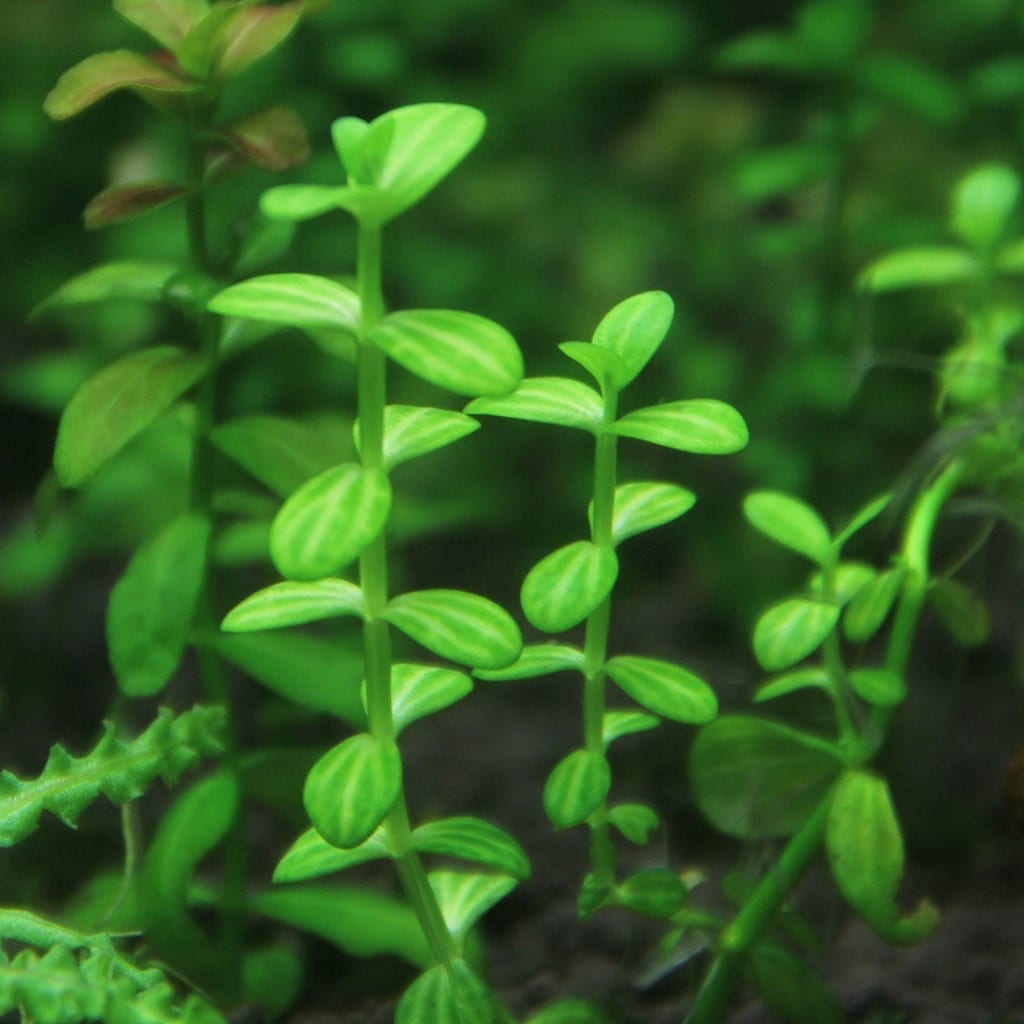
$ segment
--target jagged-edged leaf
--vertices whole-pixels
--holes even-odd
[[[744,514],[753,527],[775,542],[806,557],[820,565],[828,559],[832,541],[830,531],[821,516],[807,503],[783,493],[770,491],[761,491],[748,494],[743,503]]]
[[[322,329],[357,332],[360,316],[359,296],[351,288],[325,277],[300,273],[282,273],[259,276],[233,285],[219,292],[208,304],[210,311],[222,315],[275,323],[294,328],[314,330]]]
[[[595,433],[599,430],[603,415],[603,403],[601,397],[590,387],[574,380],[558,377],[541,377],[523,379],[512,393],[499,397],[477,398],[466,407],[466,412],[475,415],[494,415],[510,418],[573,427]]]
[[[980,252],[988,252],[1004,233],[1007,222],[1019,199],[1021,185],[1018,177],[1011,167],[999,164],[986,164],[975,168],[960,181],[955,189],[949,227],[965,242]]]
[[[621,386],[617,383],[629,376],[629,368],[621,356],[611,349],[599,347],[591,342],[570,341],[559,344],[560,351],[589,372],[601,388],[603,393],[620,390]]]
[[[610,764],[602,753],[580,749],[566,756],[553,770],[546,783],[543,796],[545,810],[553,825],[559,829],[570,828],[584,823],[589,816],[604,800],[610,788],[611,776]]]
[[[494,999],[487,987],[464,961],[460,959],[452,962],[448,968],[443,964],[437,964],[416,979],[402,997],[396,1011],[395,1024],[495,1024]]]
[[[831,691],[833,687],[828,673],[823,667],[815,666],[795,670],[776,677],[759,687],[754,696],[754,701],[760,703],[775,699],[804,689],[813,688]]]
[[[461,944],[470,930],[482,915],[516,887],[518,879],[500,874],[487,874],[458,871],[430,871],[428,878],[448,927],[457,943]]]
[[[779,671],[796,663],[817,649],[832,631],[838,621],[841,609],[838,604],[825,600],[800,597],[785,600],[773,606],[763,613],[755,625],[753,641],[754,651],[760,665],[767,671]]]
[[[502,395],[514,389],[522,377],[523,369],[522,357],[514,338],[502,327],[495,322],[468,312],[448,310],[402,310],[387,315],[367,334],[367,341],[379,348],[408,371],[435,385],[465,396]]]
[[[479,429],[479,424],[470,417],[461,413],[436,408],[399,405],[390,405],[385,408],[384,427],[384,460],[386,468],[390,470],[401,463],[446,446]],[[355,442],[359,447],[359,424],[355,424]]]
[[[695,674],[686,669],[668,662],[644,657],[620,656],[611,659],[606,665],[606,672],[619,687],[640,704],[656,714],[675,721],[692,724],[701,724],[711,721],[717,714],[717,698],[709,686]]]
[[[617,545],[626,539],[670,522],[688,512],[696,502],[696,495],[685,488],[675,485],[657,482],[632,482],[620,485],[615,489],[612,532],[613,543]],[[592,505],[589,511],[592,522]]]
[[[303,793],[304,804],[314,827],[330,843],[343,849],[349,849],[363,843],[376,829],[394,804],[401,790],[401,758],[395,743],[362,732],[338,744],[317,761],[306,780]]]
[[[348,888],[335,886],[299,885],[255,894],[247,900],[247,908],[257,914],[286,924],[324,939],[349,955],[364,958],[382,954],[395,955],[418,967],[425,968],[434,963],[435,959],[412,910],[405,902],[365,888]]]
[[[58,428],[54,464],[61,486],[71,488],[83,485],[111,458],[187,391],[205,372],[207,365],[203,358],[170,346],[160,346],[133,353],[105,367],[78,388],[64,412]]]
[[[618,558],[612,546],[595,544],[589,541],[578,541],[557,550],[543,559],[529,571],[521,590],[521,601],[526,618],[538,629],[550,633],[562,632],[580,623],[598,607],[611,592],[618,574]]]
[[[184,196],[186,189],[177,183],[161,181],[148,181],[124,186],[117,186],[104,190],[89,201],[83,213],[84,226],[90,231],[141,215]]]
[[[314,218],[329,212],[345,208],[345,197],[352,191],[342,186],[300,185],[286,185],[273,187],[262,194],[260,202],[260,210],[269,220],[300,221]]]
[[[526,1024],[609,1024],[608,1018],[597,1006],[582,999],[569,999],[546,1008],[539,1013],[529,1018]]]
[[[701,729],[691,751],[690,772],[696,801],[703,814],[721,831],[740,838],[780,838],[796,833],[819,804],[844,768],[843,760],[834,745],[805,732],[778,723],[749,716],[733,715],[720,718]]]
[[[904,569],[893,568],[877,575],[854,595],[844,612],[843,626],[846,636],[853,642],[864,642],[875,634],[889,614],[900,592],[905,576]]]
[[[594,332],[593,343],[596,347],[609,349],[618,355],[627,368],[626,376],[615,381],[618,387],[623,388],[637,376],[657,350],[671,325],[674,314],[674,303],[667,293],[660,291],[649,291],[631,297],[621,302],[605,315]]]
[[[35,307],[32,316],[55,309],[70,308],[98,303],[110,300],[133,300],[156,303],[162,301],[164,286],[179,269],[172,264],[132,261],[115,261],[102,264],[70,279]]]
[[[270,549],[273,562],[283,576],[297,580],[317,580],[337,572],[354,560],[380,533],[386,523],[391,504],[391,489],[387,476],[380,470],[364,468],[358,464],[347,463],[328,470],[308,481],[287,500],[275,519],[271,529]]]
[[[673,871],[661,868],[644,869],[629,877],[618,886],[617,895],[619,903],[640,914],[660,918],[670,918],[686,905],[688,898],[688,891],[681,877]]]
[[[336,716],[359,728],[365,726],[365,715],[359,693],[363,664],[361,652],[348,648],[337,640],[286,632],[253,632],[233,634],[218,633],[213,642],[217,652],[248,675],[282,697],[304,708]]]
[[[394,857],[385,830],[380,827],[360,844],[348,849],[340,849],[326,841],[315,829],[311,828],[302,834],[287,851],[274,870],[273,879],[275,883],[297,882],[337,872],[359,864],[378,859]]]
[[[495,670],[476,669],[473,674],[481,679],[491,681],[500,681],[528,679],[563,671],[574,670],[582,671],[585,663],[583,652],[573,646],[554,644],[543,644],[524,647],[519,657],[507,667]]]
[[[224,631],[241,633],[259,630],[280,628],[338,616],[364,617],[365,607],[361,590],[350,582],[338,579],[324,579],[306,583],[286,581],[264,588],[244,600],[225,617],[221,627]]]
[[[397,735],[409,724],[454,704],[470,693],[473,687],[472,679],[465,673],[437,666],[397,663],[392,668],[391,688],[393,723]]]
[[[191,92],[199,87],[198,83],[183,77],[164,64],[127,49],[93,54],[64,73],[44,101],[44,110],[52,119],[61,120],[71,117],[115,91],[128,88],[144,96]]]
[[[209,9],[209,0],[113,0],[114,9],[122,16],[150,35],[166,48],[172,51],[178,46]]]
[[[437,655],[474,668],[492,669],[505,667],[513,662],[520,652],[522,643],[520,631],[509,615],[495,603],[479,596],[456,590],[437,589],[412,592],[397,596],[390,601],[382,617],[423,646]]]
[[[657,813],[648,806],[637,803],[616,805],[608,810],[608,821],[628,840],[636,845],[644,845],[649,841],[651,833],[659,827],[659,819]]]
[[[0,775],[0,846],[9,846],[22,840],[34,830],[42,811],[47,810],[72,827],[83,810],[101,795],[119,805],[139,797],[150,782],[159,776],[171,785],[201,757],[220,753],[220,733],[224,719],[223,709],[196,707],[176,717],[168,709],[162,709],[154,722],[134,740],[125,741],[118,738],[112,724],[105,723],[103,737],[90,753],[80,758],[74,758],[58,745],[53,748],[42,775],[33,780],[21,780],[7,770]]]
[[[849,674],[849,681],[852,688],[857,695],[870,704],[882,707],[894,707],[903,701],[907,694],[906,683],[900,674],[887,669],[856,669]]]
[[[454,817],[424,824],[415,829],[412,836],[412,848],[421,853],[438,854],[470,861],[498,871],[520,880],[529,878],[531,871],[529,859],[519,843],[503,830],[487,821],[471,817]]]
[[[680,451],[701,454],[731,454],[744,448],[749,438],[746,424],[738,412],[726,403],[708,399],[694,399],[667,403],[638,410],[620,418],[609,429],[615,434],[656,444]]]
[[[901,830],[894,810],[888,785],[879,775],[863,770],[849,770],[840,779],[830,803],[826,835],[826,846],[833,876],[846,899],[878,934],[890,943],[911,944],[927,937],[938,924],[938,912],[925,900],[911,916],[901,918],[896,896],[904,871],[904,848]]]
[[[151,696],[161,691],[177,669],[186,648],[205,575],[210,522],[200,516],[188,515],[174,521],[137,551],[110,595],[106,623],[108,647],[112,666],[120,689],[130,697]]]
[[[275,105],[218,128],[217,133],[234,151],[251,164],[273,171],[282,171],[301,165],[309,159],[310,151],[309,141],[304,125],[293,109],[282,105]]]
[[[940,579],[932,582],[928,591],[928,601],[950,633],[959,643],[967,647],[979,646],[987,641],[990,631],[990,622],[987,608],[983,600],[974,592],[962,584],[952,579]]]
[[[831,992],[820,978],[799,959],[787,950],[771,942],[759,942],[752,949],[751,964],[754,980],[765,1002],[780,1018],[792,1024],[843,1024],[847,1017]]]
[[[637,710],[614,710],[605,712],[602,722],[602,736],[605,749],[615,740],[624,736],[652,730],[658,726],[660,720],[654,716]]]
[[[968,251],[954,246],[933,246],[901,249],[887,254],[874,261],[858,276],[858,286],[862,291],[881,292],[923,287],[938,287],[973,280],[981,273],[981,267],[977,259]]]

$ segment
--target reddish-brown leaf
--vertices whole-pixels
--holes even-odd
[[[186,191],[183,187],[174,183],[157,181],[114,187],[101,192],[90,201],[83,213],[86,229],[95,229],[145,213],[157,207],[180,197]]]
[[[270,170],[281,171],[300,165],[308,160],[310,153],[309,143],[305,128],[297,114],[289,108],[278,105],[266,109],[222,128],[220,133],[233,149],[247,161]]]
[[[238,8],[219,28],[212,47],[213,69],[220,77],[233,77],[277,48],[291,33],[305,12],[306,0],[292,0],[280,5],[262,4],[258,3]]]
[[[209,8],[208,0],[114,0],[114,8],[122,16],[150,35],[168,49],[174,50],[206,13]]]

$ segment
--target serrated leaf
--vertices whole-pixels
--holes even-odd
[[[800,597],[788,599],[773,606],[760,616],[755,626],[753,640],[754,652],[761,667],[768,671],[782,670],[798,662],[818,648],[832,631],[839,619],[841,609],[836,603]]]
[[[297,273],[282,273],[255,277],[222,290],[208,304],[209,311],[222,315],[275,323],[299,329],[317,330],[324,329],[355,333],[359,327],[360,305],[358,294],[350,288],[326,277]]]
[[[518,883],[516,879],[505,875],[472,873],[457,871],[431,871],[428,876],[431,887],[434,892],[448,928],[457,944],[461,945],[469,931],[482,915],[514,889]]]
[[[412,848],[421,853],[438,854],[471,861],[521,880],[529,879],[531,871],[529,860],[524,850],[508,833],[487,821],[470,817],[453,817],[418,826],[412,834]]]
[[[107,640],[111,662],[119,688],[129,697],[148,697],[159,693],[170,680],[179,665],[189,639],[196,607],[205,578],[210,522],[200,516],[190,515],[175,520],[137,551],[110,595],[106,621]]]
[[[323,579],[306,583],[287,581],[272,585],[257,592],[237,605],[225,618],[221,627],[224,631],[240,633],[302,624],[327,618],[350,615],[362,618],[366,612],[361,589],[350,582],[338,579]]]
[[[61,485],[68,488],[78,487],[87,482],[99,469],[197,382],[207,369],[204,358],[170,346],[160,346],[143,350],[124,357],[104,368],[79,387],[64,412],[58,430],[54,459],[54,465]]]
[[[758,703],[769,701],[804,689],[813,688],[829,691],[833,689],[829,675],[824,668],[816,666],[789,672],[770,680],[757,689],[753,699]]]
[[[521,651],[521,633],[511,617],[495,603],[476,595],[454,590],[437,589],[412,592],[397,596],[390,601],[382,617],[423,646],[440,656],[471,667],[488,669],[501,668],[512,663]]]
[[[782,838],[797,832],[827,793],[845,766],[835,746],[810,734],[754,716],[724,716],[700,730],[691,752],[690,773],[696,801],[703,814],[722,832],[741,838]]]
[[[864,291],[883,292],[922,287],[938,287],[975,280],[981,272],[980,264],[972,254],[960,248],[949,246],[932,246],[901,249],[887,254],[874,261],[858,276],[858,288]]]
[[[497,323],[472,313],[449,310],[403,310],[386,315],[368,334],[366,342],[376,346],[411,373],[442,388],[467,396],[502,395],[512,391],[520,381],[523,371],[522,357],[514,338]]]
[[[675,520],[691,509],[696,502],[696,495],[685,488],[675,485],[657,482],[632,482],[617,486],[614,496],[612,535],[613,544],[618,545],[624,540]],[[589,513],[592,522],[592,504]]]
[[[585,663],[583,652],[573,646],[554,644],[543,644],[524,647],[519,657],[510,665],[503,669],[491,670],[476,669],[473,674],[481,679],[489,681],[501,681],[530,679],[559,672],[572,670],[583,671]]]
[[[390,471],[397,465],[455,442],[478,429],[480,425],[470,417],[458,412],[428,407],[397,405],[390,405],[385,408],[383,455],[386,469]],[[359,447],[359,424],[355,424],[355,444]]]
[[[560,762],[551,773],[545,785],[543,799],[546,812],[553,825],[558,829],[570,828],[584,823],[591,813],[600,805],[607,795],[611,781],[611,771],[608,761],[601,753],[580,749],[571,753]]]
[[[676,721],[691,724],[701,724],[711,721],[717,714],[718,704],[714,693],[704,681],[688,670],[668,662],[644,657],[621,656],[611,659],[605,666],[607,674],[625,692],[644,707],[658,715]]]
[[[275,883],[297,882],[338,872],[359,864],[393,856],[384,828],[379,828],[360,844],[349,849],[340,849],[326,841],[315,829],[311,828],[302,834],[291,846],[276,866],[272,877]]]
[[[35,307],[32,317],[55,309],[72,308],[113,300],[133,300],[156,303],[162,301],[164,285],[179,269],[171,264],[130,261],[113,261],[93,268],[70,279]]]
[[[301,165],[309,159],[310,151],[309,141],[304,125],[296,113],[291,108],[281,105],[275,105],[218,128],[217,133],[232,149],[251,164],[273,171],[283,171]]]
[[[473,687],[472,679],[465,673],[435,666],[400,663],[393,665],[391,682],[393,723],[396,735],[413,722],[437,712],[456,703],[471,692]]]
[[[895,707],[907,697],[907,689],[905,681],[898,673],[885,669],[856,669],[849,674],[849,681],[852,688],[857,695],[870,704],[881,707]]]
[[[346,849],[358,846],[372,834],[393,806],[401,791],[402,775],[401,757],[394,742],[363,733],[346,739],[320,758],[309,773],[303,790],[303,801],[313,826],[330,844]]]
[[[494,415],[515,419],[573,427],[596,434],[602,424],[603,404],[601,397],[591,388],[577,381],[559,377],[541,377],[523,379],[512,393],[500,397],[478,398],[466,406],[466,412],[472,415]]]
[[[895,568],[879,574],[862,588],[852,599],[844,611],[843,626],[845,635],[853,642],[863,642],[871,638],[881,626],[891,610],[901,589],[905,575],[903,569]]]
[[[283,576],[297,580],[316,580],[334,574],[357,558],[375,539],[384,527],[391,507],[391,489],[387,476],[379,470],[365,468],[351,462],[326,471],[308,481],[288,499],[273,522],[270,541],[271,558]]]
[[[493,996],[462,959],[452,961],[447,970],[445,964],[437,964],[416,979],[399,1001],[394,1024],[495,1024]]]
[[[777,543],[806,557],[820,565],[828,560],[832,539],[828,528],[821,516],[808,504],[781,492],[760,491],[748,494],[743,503],[744,514],[753,527]]]
[[[657,813],[646,805],[634,803],[617,805],[608,810],[608,820],[627,840],[636,845],[646,845],[651,835],[658,827],[660,823]]]
[[[618,574],[618,558],[612,546],[595,544],[589,541],[578,541],[557,550],[543,559],[529,571],[521,590],[521,601],[526,618],[539,630],[550,633],[562,632],[580,623],[602,603],[611,591]]]
[[[745,422],[737,411],[725,403],[715,400],[696,399],[667,403],[638,410],[621,418],[608,428],[617,435],[649,442],[680,451],[699,454],[731,454],[745,447],[749,438]]]
[[[928,590],[928,602],[957,642],[967,647],[974,647],[985,643],[990,633],[990,622],[987,608],[982,598],[965,586],[952,579],[940,579],[932,582]]]
[[[660,346],[671,325],[674,314],[674,303],[667,293],[660,291],[650,291],[633,296],[621,302],[605,315],[596,329],[592,339],[595,346],[608,349],[618,355],[627,368],[627,376],[615,382],[622,389],[639,374]]]
[[[175,182],[150,181],[106,189],[89,201],[83,213],[84,226],[89,230],[93,230],[139,216],[184,196],[186,190]]]
[[[826,846],[833,876],[847,901],[882,938],[891,943],[911,944],[928,936],[938,923],[938,913],[930,903],[923,902],[913,915],[902,919],[895,898],[904,872],[904,851],[902,835],[887,783],[878,775],[864,770],[849,770],[840,780],[830,802],[826,835]]]
[[[657,727],[660,723],[658,718],[647,713],[634,710],[614,710],[605,712],[602,721],[602,738],[605,749],[614,741],[621,737],[651,730]]]
[[[688,898],[687,888],[678,874],[669,870],[655,868],[641,871],[628,878],[618,886],[617,894],[620,904],[637,913],[658,918],[670,918],[686,905]]]
[[[150,35],[166,48],[172,51],[180,44],[209,8],[208,0],[114,0],[113,7],[123,17]]]
[[[116,50],[92,55],[64,73],[44,101],[44,111],[53,119],[62,120],[75,115],[113,92],[127,88],[144,96],[190,92],[200,87],[198,83],[180,76],[169,67],[157,61],[128,50]]]

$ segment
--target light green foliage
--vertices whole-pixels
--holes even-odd
[[[577,541],[550,554],[530,570],[522,585],[521,598],[524,613],[531,624],[543,632],[554,633],[564,632],[587,618],[610,593],[618,574],[618,558],[610,545],[594,543],[590,541]]]
[[[491,1024],[496,1020],[492,995],[464,960],[459,959],[452,962],[449,969],[440,963],[419,977],[405,993],[397,1009],[396,1024]]]
[[[544,788],[544,805],[546,813],[554,826],[559,829],[571,828],[583,824],[607,796],[611,783],[611,769],[603,753],[580,749],[566,756],[551,773]]]
[[[436,666],[397,663],[392,666],[392,714],[396,735],[411,723],[440,711],[458,702],[472,691],[473,683],[471,677],[462,672]]]
[[[481,819],[461,817],[440,820],[419,826],[412,834],[412,847],[420,852],[440,854],[471,861],[520,880],[529,879],[531,872],[530,863],[521,846],[508,834],[496,826]]]
[[[830,533],[827,526],[815,510],[805,503],[788,495],[776,492],[756,492],[745,497],[743,511],[749,522],[759,531],[777,543],[801,554],[820,565],[827,560],[832,542]]]
[[[718,710],[718,703],[713,691],[707,684],[693,673],[677,665],[655,659],[632,656],[620,656],[611,659],[606,665],[607,674],[615,683],[639,704],[658,715],[676,721],[691,724],[703,724],[715,718]]]
[[[222,622],[222,629],[228,632],[245,632],[296,625],[337,616],[364,616],[365,609],[361,591],[353,584],[345,580],[324,579],[309,583],[287,581],[270,586],[254,594],[235,607]]]
[[[358,294],[350,288],[329,279],[307,274],[284,273],[257,277],[226,288],[209,301],[209,311],[222,315],[283,325],[303,330],[327,329],[354,333],[358,325],[360,313]]]

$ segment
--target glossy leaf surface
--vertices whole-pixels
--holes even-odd
[[[402,463],[446,446],[479,429],[479,424],[470,417],[460,413],[441,409],[416,406],[390,405],[385,408],[384,427],[384,459],[386,468],[390,470]],[[358,422],[355,427],[355,439],[358,448],[359,442]]]
[[[656,714],[675,721],[691,724],[704,724],[716,717],[718,705],[715,694],[707,684],[692,672],[668,662],[644,657],[621,656],[611,659],[606,666],[607,674],[619,687],[640,704]]]
[[[347,849],[340,849],[326,841],[315,828],[310,828],[295,841],[275,868],[273,878],[274,883],[295,882],[334,873],[362,863],[393,856],[383,829],[377,829],[365,840],[357,846]]]
[[[316,185],[285,185],[269,189],[261,196],[260,209],[269,220],[300,221],[314,218],[329,212],[345,208],[345,198],[350,190],[343,187],[335,187]]]
[[[670,870],[654,868],[638,872],[625,880],[618,888],[618,898],[621,904],[637,913],[658,918],[670,918],[687,904],[688,892],[680,876]]]
[[[396,1011],[395,1024],[495,1024],[496,1019],[493,1007],[493,998],[487,988],[464,961],[460,959],[452,962],[450,968],[455,980],[455,989],[451,977],[443,964],[437,964],[416,979],[402,997]]]
[[[753,647],[759,664],[767,671],[777,671],[787,668],[807,656],[820,646],[838,622],[840,611],[838,604],[809,598],[792,598],[772,606],[758,620],[754,628]]]
[[[360,306],[358,295],[351,289],[328,278],[302,273],[283,273],[255,277],[222,290],[209,302],[209,309],[216,314],[275,323],[301,329],[330,329],[355,332],[359,326]]]
[[[806,557],[820,565],[827,560],[831,545],[831,536],[828,528],[821,516],[807,503],[780,492],[761,491],[750,494],[744,499],[743,510],[747,519],[757,530],[777,543]]]
[[[832,689],[832,684],[826,669],[816,666],[795,670],[773,678],[757,689],[754,698],[755,702],[761,703],[807,689],[814,688],[828,691]]]
[[[629,368],[623,359],[615,352],[609,348],[601,348],[590,342],[568,341],[560,344],[559,349],[569,358],[588,371],[599,385],[603,393],[620,390],[619,381],[629,377]]]
[[[392,713],[396,735],[413,722],[437,712],[456,703],[471,692],[473,687],[472,679],[465,673],[435,666],[399,663],[392,666]]]
[[[524,647],[519,657],[507,667],[495,670],[476,670],[474,674],[481,679],[491,681],[501,681],[529,679],[564,671],[575,670],[582,671],[585,663],[583,652],[573,646],[554,644],[541,644]]]
[[[350,582],[338,579],[323,579],[306,583],[302,582],[285,581],[260,590],[243,601],[228,613],[222,624],[223,631],[239,633],[297,625],[328,618],[351,615],[361,617],[366,613],[361,590]]]
[[[559,377],[541,377],[524,379],[512,393],[499,397],[476,399],[465,408],[472,415],[493,415],[535,422],[573,427],[596,433],[600,426],[603,414],[602,398],[591,388],[577,381]]]
[[[637,410],[619,419],[609,429],[616,434],[656,444],[680,451],[699,454],[731,454],[745,447],[749,436],[745,422],[738,412],[725,403],[707,398],[666,403]]]
[[[583,824],[589,816],[604,800],[610,788],[611,770],[608,762],[602,754],[581,749],[571,753],[560,762],[551,773],[545,785],[543,798],[546,812],[553,825],[560,830]]]
[[[564,547],[547,556],[530,570],[521,588],[521,600],[524,613],[532,625],[543,632],[560,633],[580,623],[598,607],[611,591],[618,574],[618,559],[613,548],[607,545],[598,545],[588,541],[578,541]]]
[[[234,77],[281,45],[294,29],[301,17],[307,0],[292,0],[281,4],[257,3],[239,5],[229,9],[226,17],[210,19],[213,23],[212,29],[205,34],[201,24],[189,39],[189,44],[198,36],[196,49],[208,71],[220,77]]]
[[[455,817],[424,824],[415,829],[412,836],[412,848],[421,853],[437,854],[471,861],[521,880],[528,878],[531,872],[530,863],[524,850],[508,833],[487,821],[470,817]]]
[[[624,540],[675,520],[691,509],[696,502],[696,495],[685,488],[675,485],[657,482],[633,482],[619,485],[615,490],[612,532],[614,545]]]
[[[667,292],[651,291],[633,296],[616,305],[600,322],[593,336],[593,345],[611,350],[622,360],[627,370],[626,375],[615,382],[622,389],[639,374],[660,346],[671,325],[674,314],[674,304]]]

